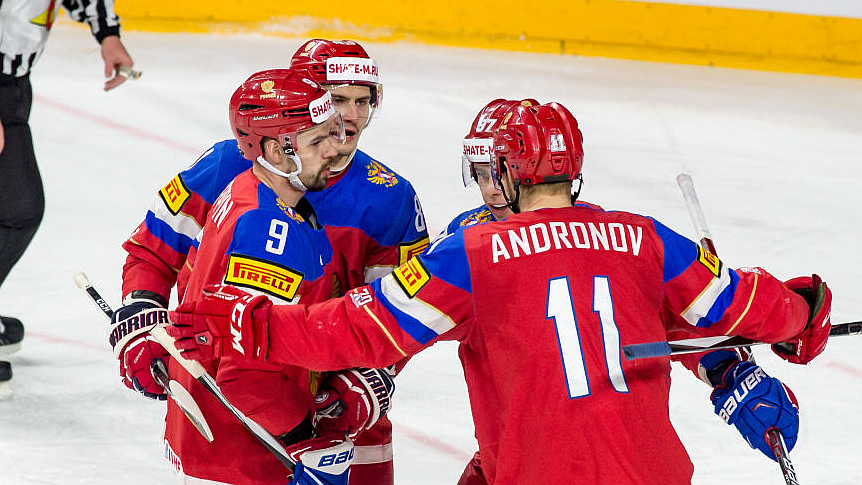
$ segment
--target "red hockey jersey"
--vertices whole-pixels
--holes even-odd
[[[669,358],[627,361],[621,357],[622,345],[666,339],[669,333],[684,330],[709,334],[732,334],[777,342],[799,333],[807,321],[808,309],[806,302],[761,268],[733,269],[654,219],[624,212],[612,212],[577,206],[516,214],[503,221],[467,227],[434,242],[424,254],[414,258],[386,276],[341,298],[310,306],[273,306],[269,314],[269,362],[298,363],[320,371],[359,365],[380,367],[421,351],[439,339],[459,339],[484,473],[491,484],[589,483],[594,484],[689,484],[693,467],[667,416],[670,371]]]
[[[188,284],[187,299],[193,299],[206,284],[229,283],[256,294],[265,294],[278,303],[321,302],[331,295],[331,272],[324,270],[324,266],[331,263],[332,255],[324,229],[315,229],[248,170],[237,176],[213,204],[201,237]],[[187,482],[202,479],[223,483],[246,485],[284,485],[289,471],[246,430],[214,397],[172,359],[169,369],[170,376],[187,388],[200,406],[213,432],[214,441],[207,444],[173,401],[169,400],[165,434],[166,453]],[[314,409],[314,398],[321,375],[301,367],[287,365],[249,366],[245,359],[228,357],[208,364],[207,370],[217,381],[223,392],[235,406],[276,436],[290,431],[309,417]]]

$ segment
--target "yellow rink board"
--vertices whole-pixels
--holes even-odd
[[[855,19],[699,6],[608,0],[474,0],[425,2],[396,0],[348,1],[341,0],[313,1],[210,0],[205,2],[188,0],[150,0],[146,2],[122,0],[114,4],[125,29],[171,32],[260,32],[275,35],[358,39],[369,41],[407,41],[457,46],[609,57],[653,61],[832,75],[862,78],[862,19]],[[338,14],[324,14],[323,7]]]

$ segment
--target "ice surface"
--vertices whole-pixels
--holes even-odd
[[[599,59],[394,44],[368,44],[385,81],[385,101],[360,146],[411,180],[421,198],[431,232],[438,232],[455,214],[480,203],[477,189],[463,190],[460,180],[460,142],[478,108],[494,97],[563,101],[577,116],[586,139],[584,198],[607,207],[651,214],[689,237],[694,234],[674,177],[683,170],[692,174],[720,255],[732,266],[762,265],[782,278],[818,271],[835,291],[834,322],[857,320],[862,314],[860,197],[862,150],[862,80]],[[21,317],[28,329],[23,351],[13,356],[15,395],[0,404],[0,485],[138,485],[173,482],[172,473],[162,456],[163,404],[145,399],[119,385],[115,361],[106,342],[104,316],[73,283],[72,274],[83,269],[110,304],[118,305],[123,254],[120,244],[141,219],[155,191],[214,142],[231,137],[226,112],[228,96],[247,75],[258,69],[284,66],[302,39],[127,33],[122,37],[144,77],[103,94],[99,50],[85,29],[59,21],[33,76],[35,99],[30,123],[46,189],[47,213],[34,242],[0,291],[0,312]],[[398,380],[398,399],[391,416],[395,424],[395,463],[398,484],[454,484],[476,447],[463,377],[452,343],[443,343],[414,358]],[[823,356],[809,366],[790,366],[761,349],[758,362],[793,388],[802,405],[801,438],[791,455],[803,484],[862,484],[858,455],[862,443],[860,337],[832,340]],[[695,464],[694,484],[782,484],[778,466],[747,446],[735,431],[713,415],[706,386],[675,366],[671,417]]]

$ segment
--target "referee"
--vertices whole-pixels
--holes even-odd
[[[95,38],[101,45],[101,54],[104,60],[105,77],[109,77],[103,88],[108,91],[123,83],[133,62],[119,39],[119,18],[113,13],[113,0],[0,0],[0,111],[0,213],[0,287],[31,241],[40,223],[44,210],[43,187],[34,152],[31,133],[28,122],[32,101],[29,73],[43,50],[50,30],[61,6],[66,9],[74,20],[88,23]],[[0,358],[19,349],[25,332],[21,320],[0,315]],[[9,392],[8,381],[12,375],[10,363],[0,360],[0,397]]]

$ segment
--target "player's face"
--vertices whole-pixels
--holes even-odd
[[[502,220],[512,214],[511,210],[508,207],[501,191],[495,185],[491,177],[491,173],[489,164],[480,164],[476,163],[473,167],[483,200],[495,219]]]
[[[360,135],[368,123],[372,110],[372,101],[371,88],[367,86],[347,84],[341,85],[331,85],[327,87],[332,97],[334,107],[340,112],[344,123],[345,133],[345,141],[339,148],[339,152],[343,155],[348,155],[356,149]]]
[[[339,158],[338,148],[344,140],[344,131],[340,117],[336,114],[325,122],[297,134],[296,139],[297,153],[302,163],[302,170],[298,176],[309,191],[318,191],[326,187],[326,183],[333,163]]]

